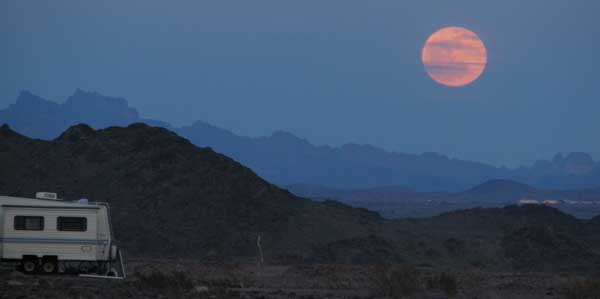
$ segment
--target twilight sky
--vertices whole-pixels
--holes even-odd
[[[60,103],[77,88],[125,98],[146,117],[168,121],[176,125],[189,124],[199,119],[243,135],[253,136],[270,135],[273,130],[287,130],[316,144],[338,145],[347,142],[368,143],[394,151],[414,153],[434,151],[454,157],[512,166],[550,157],[558,152],[587,151],[600,160],[600,84],[597,70],[600,66],[600,1],[524,1],[520,0],[478,1],[305,0],[301,1],[262,0],[126,1],[5,0],[0,2],[0,110],[14,102],[19,91],[26,89]],[[487,67],[479,79],[467,87],[453,88],[439,85],[428,76],[421,62],[421,49],[429,35],[444,26],[461,26],[473,31],[483,40],[487,50]]]

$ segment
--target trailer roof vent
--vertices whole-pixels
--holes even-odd
[[[44,192],[37,192],[36,194],[36,198],[39,199],[54,200],[58,200],[58,197],[56,193]]]

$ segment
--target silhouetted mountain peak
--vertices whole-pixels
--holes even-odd
[[[48,101],[34,94],[27,90],[24,90],[20,92],[16,102],[18,104],[38,103],[46,102]]]
[[[532,168],[524,167],[514,170],[499,168],[481,163],[451,158],[435,153],[409,154],[389,151],[374,146],[349,143],[340,147],[314,146],[308,141],[288,132],[278,131],[267,137],[254,138],[237,135],[230,131],[199,121],[192,125],[172,129],[197,145],[210,147],[250,166],[267,179],[280,184],[308,183],[344,189],[367,188],[388,185],[401,185],[424,191],[459,191],[489,179],[506,178],[522,181],[540,188],[567,189],[596,187],[600,178],[600,163],[595,163],[586,153],[573,153],[566,156],[559,154],[551,161],[539,161]],[[108,97],[98,93],[77,89],[62,105],[48,101],[28,91],[22,91],[16,103],[0,111],[0,123],[8,123],[17,132],[26,136],[49,140],[54,139],[70,126],[80,123],[86,123],[93,128],[98,129],[114,126],[126,126],[132,123],[143,122],[159,127],[171,127],[168,123],[140,118],[137,110],[130,107],[125,99],[118,97]]]
[[[105,96],[95,91],[85,91],[81,89],[76,89],[74,93],[70,96],[69,96],[65,102],[66,105],[75,104],[79,104],[79,102],[90,103],[94,102],[101,103],[110,103],[115,105],[119,105],[123,107],[128,107],[128,103],[124,98],[118,97],[113,97]]]
[[[8,124],[2,124],[0,127],[0,136],[7,138],[18,134],[12,130]]]
[[[24,136],[19,133],[15,131],[7,124],[2,124],[0,127],[0,137],[1,137],[7,140],[12,139],[17,139],[15,138],[22,139],[28,139],[28,137]]]
[[[268,139],[271,141],[281,145],[294,146],[308,147],[312,147],[313,145],[308,141],[304,139],[300,138],[293,134],[289,132],[280,130],[276,130]]]
[[[69,97],[63,105],[65,110],[80,121],[89,123],[93,126],[97,127],[101,127],[113,125],[125,125],[139,120],[139,115],[136,109],[130,108],[127,102],[124,98],[116,97],[108,97],[96,92],[86,92],[78,88],[73,95]],[[110,120],[114,123],[106,123],[106,119]]]
[[[9,110],[16,114],[27,115],[32,118],[36,117],[40,117],[43,113],[56,113],[59,107],[59,104],[45,99],[41,97],[34,94],[27,90],[24,90],[20,92],[15,104],[10,105]]]
[[[79,124],[69,128],[58,137],[57,140],[63,140],[76,141],[87,138],[94,135],[96,132],[93,128],[85,124]]]

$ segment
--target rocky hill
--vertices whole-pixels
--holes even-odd
[[[429,218],[415,220],[419,225],[420,229],[432,231],[442,231],[446,233],[469,234],[489,235],[509,233],[516,229],[524,227],[533,226],[551,227],[558,231],[564,232],[570,234],[577,234],[582,233],[584,222],[570,215],[560,211],[554,208],[542,205],[524,205],[522,206],[513,205],[500,208],[478,208],[453,211],[445,213]]]
[[[31,139],[18,134],[5,125],[0,128],[0,194],[31,197],[36,191],[47,190],[58,192],[63,199],[87,198],[91,200],[110,202],[113,212],[113,218],[119,239],[132,255],[186,256],[191,257],[242,257],[255,256],[257,252],[256,241],[260,234],[265,254],[272,256],[284,253],[301,256],[313,246],[380,230],[382,219],[374,213],[329,202],[317,203],[293,195],[266,182],[244,166],[208,148],[199,148],[168,130],[135,123],[126,128],[113,127],[101,130],[95,130],[86,125],[78,125],[70,128],[53,141],[46,141]]]

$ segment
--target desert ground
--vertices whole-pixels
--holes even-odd
[[[600,298],[600,282],[598,278],[571,275],[566,273],[458,271],[446,271],[429,267],[418,267],[399,265],[362,266],[344,265],[306,265],[302,264],[286,265],[263,265],[248,263],[212,263],[189,260],[142,260],[132,259],[127,262],[128,278],[121,280],[86,278],[73,275],[24,275],[11,265],[4,265],[0,273],[0,298],[256,298],[271,299],[294,298],[332,298],[488,298]]]

